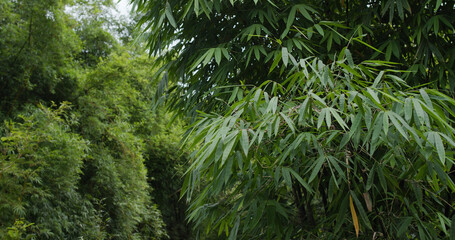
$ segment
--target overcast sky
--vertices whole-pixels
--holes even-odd
[[[125,15],[125,16],[129,15],[130,9],[131,9],[131,5],[129,4],[129,0],[114,0],[114,4],[115,3],[117,4],[117,8],[121,15]]]

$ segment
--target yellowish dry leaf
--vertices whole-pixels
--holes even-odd
[[[356,232],[356,236],[358,237],[359,233],[359,224],[358,219],[353,202],[351,195],[349,197],[350,205],[351,215],[352,215],[354,227]]]

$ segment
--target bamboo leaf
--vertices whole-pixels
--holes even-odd
[[[220,64],[222,56],[222,50],[220,48],[216,48],[215,51],[215,59],[218,65]]]
[[[282,59],[284,66],[287,66],[289,59],[289,55],[288,51],[286,47],[283,47],[282,50]]]
[[[359,227],[359,223],[355,209],[355,208],[351,195],[349,195],[349,201],[351,214],[353,221],[353,223],[355,230],[357,238],[359,236],[359,232],[360,228]]]
[[[245,156],[248,156],[249,144],[249,140],[248,133],[246,129],[243,129],[241,132],[242,136],[241,137],[241,145],[244,152]]]
[[[324,156],[320,156],[316,161],[314,165],[314,167],[308,181],[309,182],[311,183],[313,179],[317,176],[320,170],[321,169],[324,162],[325,158]]]
[[[414,108],[415,111],[418,119],[421,124],[425,124],[425,113],[421,105],[417,99],[412,99],[413,104]]]
[[[276,67],[282,58],[282,52],[280,52],[280,53],[276,55],[274,60],[270,68],[269,73],[271,73]]]
[[[424,89],[420,89],[419,91],[426,105],[432,110],[433,110],[433,106],[432,102],[429,97],[429,96],[425,90]]]
[[[349,128],[345,122],[340,116],[335,109],[331,108],[329,108],[330,111],[340,125],[343,129],[344,130],[348,129]]]
[[[295,133],[295,130],[294,123],[289,117],[284,114],[285,113],[280,112],[280,114],[288,125],[292,132]]]
[[[223,151],[222,162],[224,163],[225,161],[231,153],[233,148],[237,141],[237,131],[235,131],[228,136],[226,138],[227,143],[225,143],[225,146]]]
[[[296,11],[297,10],[295,6],[293,7],[292,8],[288,16],[286,25],[286,29],[290,29],[291,26],[294,21],[295,17]]]
[[[397,236],[400,237],[406,232],[408,228],[412,221],[412,217],[405,217],[407,218],[403,218],[405,219],[401,221],[400,226],[397,232]]]
[[[382,123],[383,127],[384,133],[386,136],[388,133],[389,126],[389,122],[388,111],[385,111],[383,114],[383,125]]]
[[[365,192],[364,194],[363,192],[363,198],[364,196],[365,203],[367,207],[368,212],[372,212],[372,210],[373,206],[371,201],[370,196],[368,193],[369,192]]]
[[[372,168],[371,168],[369,172],[367,181],[366,186],[366,191],[369,191],[373,185],[374,178],[375,172],[376,164],[375,162]]]
[[[408,135],[404,130],[401,125],[396,118],[400,116],[393,112],[389,112],[391,113],[389,116],[392,123],[395,127],[406,140],[408,140]]]
[[[221,48],[221,50],[226,59],[229,60],[230,58],[230,56],[226,48]]]
[[[372,91],[374,90],[370,88],[367,88],[367,91],[376,104],[380,106],[381,102],[378,97],[376,93],[377,92]],[[381,107],[382,109],[382,106]]]
[[[407,122],[411,122],[410,121],[412,117],[412,110],[413,112],[412,104],[412,100],[411,98],[407,98],[405,99],[404,110],[405,118]]]
[[[434,147],[435,148],[440,160],[443,165],[445,164],[445,149],[441,138],[439,134],[435,132],[430,132],[428,135],[428,140]]]
[[[450,235],[449,233],[450,240],[455,240],[455,215],[453,215],[451,220]]]
[[[315,24],[314,26],[318,32],[323,38],[324,36],[324,32],[322,28],[319,24]]]
[[[270,112],[270,111],[274,114],[276,113],[278,101],[278,97],[273,97],[270,101],[267,108],[266,112]]]
[[[381,71],[375,79],[375,80],[372,86],[374,88],[376,88],[379,83],[381,80],[384,74],[384,71]]]
[[[282,169],[282,174],[285,184],[289,187],[287,188],[292,189],[292,182],[289,169],[290,168],[284,167]]]
[[[313,190],[312,189],[307,182],[303,180],[301,176],[296,172],[293,169],[289,168],[289,171],[297,180],[308,192],[313,193]]]
[[[168,19],[171,25],[175,28],[177,28],[177,25],[172,13],[172,9],[169,3],[170,2],[166,2],[166,6],[165,11],[166,16]]]
[[[317,125],[317,129],[318,129],[322,126],[322,122],[323,124],[325,117],[326,119],[326,114],[327,108],[323,108],[325,109],[322,109],[320,113],[319,113]]]

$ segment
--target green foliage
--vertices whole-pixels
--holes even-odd
[[[2,84],[0,91],[0,108],[3,114],[10,114],[21,107],[26,103],[35,102],[41,100],[48,100],[61,101],[71,99],[76,86],[73,68],[72,55],[80,51],[80,42],[70,26],[73,22],[64,11],[65,6],[69,1],[63,0],[42,1],[38,0],[16,1],[0,0],[0,37],[0,80]]]
[[[0,171],[1,175],[0,182],[2,192],[0,229],[4,231],[7,227],[19,224],[18,219],[23,218],[34,224],[29,231],[40,238],[47,237],[58,238],[75,233],[86,238],[96,238],[97,233],[96,224],[97,219],[94,211],[90,209],[91,204],[83,200],[81,195],[77,192],[79,176],[82,170],[82,164],[88,150],[87,142],[74,133],[70,133],[68,126],[62,115],[68,106],[65,102],[56,111],[44,107],[28,109],[21,117],[21,122],[9,122],[6,126],[7,135],[1,141],[2,157]],[[16,233],[20,236],[28,227],[24,227]],[[6,236],[4,232],[0,232],[2,238]],[[11,235],[11,229],[8,229],[8,235]]]
[[[154,201],[158,204],[163,216],[170,239],[192,239],[190,225],[186,223],[186,213],[187,205],[180,198],[180,190],[183,183],[183,177],[188,161],[188,155],[180,145],[180,138],[182,134],[183,124],[176,120],[170,125],[169,122],[171,118],[168,114],[157,113],[157,115],[154,119],[156,123],[155,128],[160,129],[158,133],[152,133],[157,131],[149,128],[148,132],[141,128],[141,132],[146,140],[146,155],[145,164],[148,170],[149,182],[153,189]],[[151,118],[149,116],[142,119]],[[148,124],[146,126],[154,126]]]
[[[455,84],[453,76],[453,2],[437,0],[421,2],[404,0],[370,1],[241,1],[203,0],[179,1],[133,0],[142,16],[139,22],[147,38],[150,52],[158,56],[156,65],[161,67],[156,76],[160,81],[155,102],[165,99],[171,109],[193,117],[193,124],[185,135],[196,149],[184,185],[184,195],[190,203],[189,221],[195,223],[202,239],[212,232],[219,233],[217,238],[242,239],[349,239],[356,236],[365,239],[380,237],[387,239],[436,239],[452,237],[455,190],[453,168],[455,102],[452,97]]]
[[[380,62],[368,61],[349,67],[342,55],[339,60],[328,66],[317,59],[311,59],[296,68],[283,85],[269,80],[257,88],[243,88],[244,97],[236,101],[225,115],[202,114],[192,129],[194,138],[201,146],[190,168],[185,187],[188,199],[192,201],[190,219],[211,229],[227,230],[230,237],[236,236],[240,239],[328,238],[333,239],[349,238],[354,235],[351,221],[359,221],[362,238],[369,239],[377,233],[391,239],[401,238],[403,233],[423,239],[432,239],[436,236],[448,236],[447,229],[450,223],[447,210],[452,208],[451,199],[455,186],[449,174],[453,164],[454,130],[448,119],[454,112],[455,102],[451,98],[431,89],[416,90],[403,85],[404,81],[386,71]],[[348,200],[351,196],[354,200],[354,210],[359,216],[358,220],[351,220]],[[272,89],[271,95],[264,91],[269,85]]]
[[[13,226],[9,228],[8,229],[8,233],[6,237],[7,240],[32,239],[33,235],[29,234],[25,237],[24,236],[24,235],[29,227],[33,225],[33,223],[27,223],[22,220],[24,219],[18,219],[20,220],[16,220]]]
[[[75,27],[75,31],[79,37],[82,43],[82,49],[76,57],[76,58],[83,66],[93,67],[97,65],[101,59],[107,58],[110,54],[114,52],[119,48],[119,44],[111,33],[109,27],[114,25],[115,21],[113,17],[108,14],[112,6],[112,1],[89,1],[87,2],[82,2],[72,7],[72,15],[78,19],[78,25]]]
[[[133,50],[121,46],[117,39],[127,42],[131,39],[124,27],[132,27],[114,19],[107,12],[113,1],[77,1],[72,5],[73,1],[0,1],[0,78],[1,86],[0,119],[4,125],[0,126],[1,139],[0,148],[0,239],[168,239],[165,221],[170,223],[169,230],[180,229],[171,234],[186,234],[183,212],[184,205],[178,202],[178,188],[181,184],[181,164],[186,159],[177,153],[176,135],[180,133],[181,123],[165,129],[169,116],[154,114],[150,103],[155,84],[150,78],[154,70],[149,59],[135,53],[140,47]],[[160,193],[162,189],[152,190],[154,179],[171,183],[163,187],[168,192],[177,192],[171,196]],[[171,218],[171,211],[179,212],[182,216]],[[152,161],[164,161],[166,168],[156,169],[162,165]],[[84,14],[71,16],[66,12],[74,11]],[[73,105],[60,100],[70,99]],[[151,167],[148,174],[145,162]],[[166,219],[161,214],[162,208],[166,214]],[[180,172],[168,174],[167,170]]]
[[[77,126],[82,135],[92,143],[92,149],[89,159],[85,164],[86,171],[82,179],[81,188],[98,202],[97,209],[103,212],[104,226],[110,238],[127,239],[134,236],[140,238],[143,230],[151,235],[142,237],[146,239],[151,237],[159,239],[166,236],[163,222],[156,220],[160,218],[159,212],[153,204],[150,197],[151,189],[147,183],[147,172],[143,163],[146,150],[143,139],[135,133],[145,124],[141,117],[151,113],[146,100],[152,84],[146,77],[153,69],[148,68],[146,58],[133,58],[129,54],[125,53],[121,55],[113,55],[108,59],[102,62],[94,69],[88,72],[81,86],[85,94],[79,98],[79,115],[80,121]],[[143,224],[143,229],[137,229]],[[146,126],[151,123],[147,121]]]
[[[404,79],[413,85],[425,84],[429,87],[453,91],[455,84],[453,80],[453,28],[454,16],[451,1],[397,1],[393,0],[381,1],[272,1],[260,0],[256,1],[220,0],[205,1],[199,0],[188,1],[172,0],[166,2],[150,0],[132,0],[142,17],[139,22],[144,28],[144,34],[148,39],[148,44],[151,53],[159,56],[158,63],[163,64],[162,71],[157,72],[160,77],[163,70],[166,74],[159,90],[159,96],[166,88],[168,79],[174,79],[183,83],[174,86],[168,90],[175,93],[170,96],[170,104],[176,109],[183,109],[187,111],[224,109],[229,92],[220,97],[227,90],[219,86],[241,84],[257,86],[269,78],[279,82],[286,80],[283,72],[293,67],[291,63],[309,56],[317,56],[326,63],[334,61],[333,56],[348,45],[356,62],[372,59],[398,62],[401,68],[409,71],[402,74]]]
[[[79,96],[76,109],[70,109],[68,104],[64,102],[60,107],[53,110],[49,108],[27,108],[17,121],[10,121],[6,126],[6,134],[2,139],[0,169],[0,182],[2,191],[0,228],[2,237],[6,237],[10,232],[16,236],[31,234],[39,239],[54,238],[117,239],[164,239],[167,235],[160,211],[157,205],[152,202],[152,189],[149,185],[144,160],[153,149],[154,145],[146,147],[144,139],[157,130],[148,100],[153,84],[147,77],[153,69],[149,68],[149,61],[144,57],[134,58],[126,52],[121,55],[113,55],[93,69],[87,72],[81,85],[83,96]],[[30,228],[26,228],[11,232],[11,228],[20,217],[33,224]],[[145,128],[151,132],[143,132]]]

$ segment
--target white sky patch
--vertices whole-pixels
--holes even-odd
[[[116,4],[117,8],[118,14],[127,17],[130,15],[131,8],[132,6],[129,2],[131,1],[127,0],[115,0],[114,3]]]

